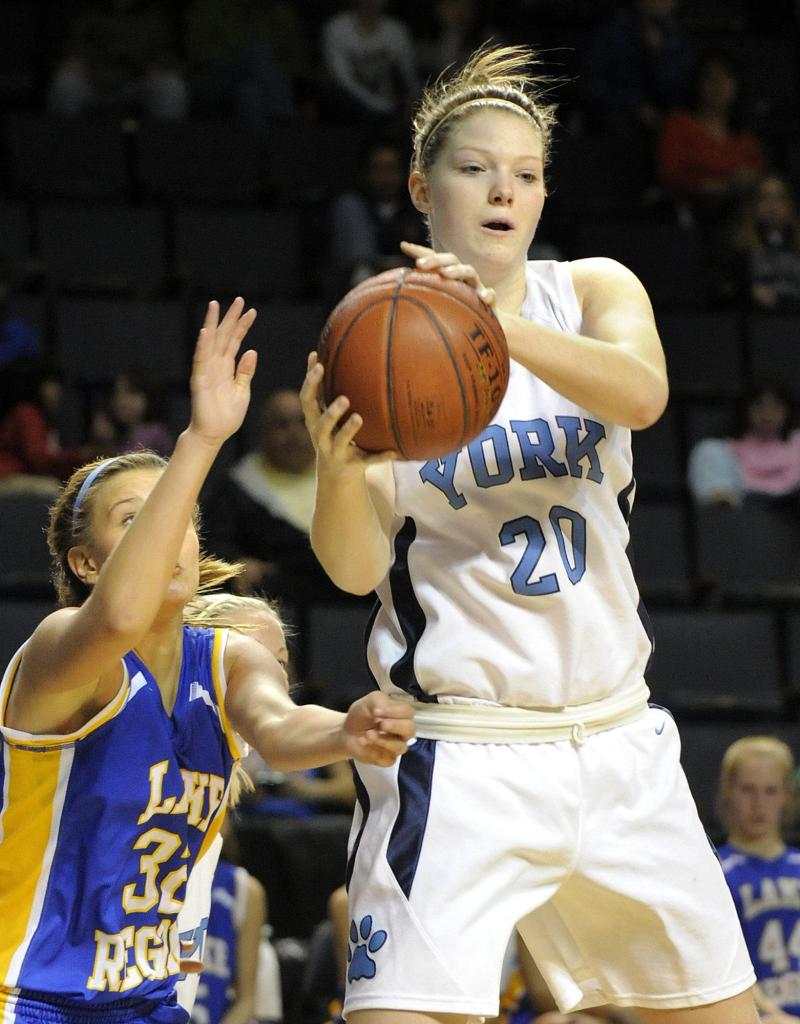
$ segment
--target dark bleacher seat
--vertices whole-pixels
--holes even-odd
[[[656,424],[645,430],[633,432],[632,440],[635,475],[638,493],[647,495],[674,496],[684,489],[684,463],[679,432],[680,424],[677,408],[671,405]]]
[[[310,607],[306,621],[306,642],[308,653],[308,675],[315,685],[323,685],[326,704],[338,708],[346,707],[354,700],[376,687],[367,669],[365,657],[365,631],[372,609],[368,602],[349,605],[327,604]]]
[[[54,600],[38,600],[12,599],[5,597],[0,600],[0,677],[17,649],[30,635],[39,623],[57,607]]]
[[[39,5],[31,3],[27,0],[5,0],[0,7],[0,101],[4,104],[26,102],[32,98],[36,85],[36,66],[42,47],[38,22],[40,16]]]
[[[786,591],[800,590],[800,524],[795,509],[781,505],[748,501],[739,509],[712,506],[697,508],[695,514],[698,573],[701,578],[717,585],[722,592],[739,597],[762,597],[779,596]]]
[[[682,602],[689,600],[692,594],[692,582],[690,570],[687,517],[684,503],[679,500],[670,500],[656,503],[636,500],[630,522],[634,570],[637,582],[644,597],[658,600],[665,599]]]
[[[793,140],[787,146],[787,163],[788,173],[796,193],[800,191],[800,140]]]
[[[142,122],[135,140],[139,184],[146,195],[159,200],[186,203],[191,201],[234,204],[259,202],[264,192],[264,155],[253,135],[229,121],[211,120],[188,120],[181,122]]]
[[[124,137],[118,120],[63,119],[25,112],[8,114],[5,121],[5,145],[7,153],[9,179],[14,193],[35,198],[93,198],[122,199],[129,188]]]
[[[618,260],[634,272],[641,280],[655,307],[693,308],[702,305],[706,298],[706,285],[700,259],[700,242],[695,232],[672,223],[637,221],[613,223],[587,220],[579,230],[576,257],[607,256]]]
[[[681,760],[702,820],[714,841],[719,842],[723,837],[723,830],[717,812],[717,797],[722,756],[730,744],[743,737],[753,735],[772,735],[788,743],[793,750],[796,758],[800,756],[800,726],[796,723],[780,723],[751,721],[739,723],[707,722],[693,722],[677,716],[682,748]]]
[[[749,31],[735,34],[726,41],[726,46],[736,59],[741,70],[744,102],[747,114],[757,126],[761,139],[776,135],[795,136],[798,98],[798,78],[796,42],[790,30],[779,33],[769,32]],[[781,5],[767,5],[778,9]]]
[[[49,286],[58,289],[105,290],[144,294],[153,291],[164,283],[166,275],[166,262],[163,218],[160,210],[118,205],[94,205],[78,205],[44,206],[38,213],[38,231],[40,252]]]
[[[800,610],[792,609],[786,614],[786,636],[787,658],[788,686],[791,695],[796,701],[800,701]]]
[[[657,316],[657,323],[665,352],[671,388],[683,394],[732,395],[740,391],[743,379],[741,325],[739,314],[726,312],[707,313],[698,311],[664,311]]]
[[[248,344],[258,350],[262,364],[254,379],[254,398],[243,431],[245,447],[256,443],[258,426],[255,415],[263,395],[279,388],[300,389],[306,372],[308,353],[316,348],[327,311],[321,304],[285,301],[257,303],[258,317],[248,337]]]
[[[653,617],[655,636],[655,652],[647,675],[655,702],[683,711],[715,711],[748,714],[778,715],[784,707],[781,668],[776,625],[772,611],[740,610],[722,612],[702,610],[680,611],[654,610]]]
[[[783,314],[751,313],[748,319],[747,330],[747,340],[752,377],[758,380],[776,380],[782,382],[793,391],[796,397],[800,397],[800,314]]]
[[[340,191],[354,188],[358,185],[367,144],[372,141],[368,127],[360,125],[323,124],[298,120],[277,123],[271,128],[268,139],[268,174],[270,190],[279,204],[289,206],[302,206],[317,203]]]
[[[707,438],[730,436],[734,421],[735,407],[735,398],[711,399],[707,398],[690,400],[682,402],[683,419],[686,435],[687,454],[698,441]]]
[[[188,378],[187,327],[183,302],[168,300],[139,300],[123,298],[60,298],[56,308],[55,355],[70,380],[91,383],[107,381],[127,369],[141,370],[170,384],[184,384]]]
[[[632,136],[621,143],[619,138],[603,133],[577,135],[560,131],[553,140],[551,168],[547,177],[552,180],[552,194],[548,201],[586,216],[597,215],[628,217],[641,199],[649,181],[649,155],[643,140]]]
[[[0,498],[0,592],[6,595],[41,597],[49,597],[54,594],[50,581],[50,561],[46,541],[46,533],[50,499],[41,495],[22,493],[1,493]]]
[[[697,34],[698,38],[708,38],[719,44],[720,35],[727,32],[743,30],[747,22],[747,0],[694,0],[681,11],[681,22],[691,32]]]
[[[300,264],[301,239],[299,216],[293,211],[266,211],[258,209],[225,209],[181,208],[175,212],[175,255],[178,272],[204,298],[219,297],[224,294],[240,294],[251,301],[258,297],[285,298],[299,294],[303,288]]]
[[[12,286],[19,284],[25,277],[28,270],[31,254],[31,242],[27,211],[23,203],[4,201],[0,203],[0,253],[8,283]]]

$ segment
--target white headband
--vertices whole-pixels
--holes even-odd
[[[499,97],[488,96],[471,99],[464,102],[451,109],[438,120],[427,133],[419,150],[419,165],[421,165],[426,150],[431,140],[444,124],[454,116],[471,107],[502,107],[532,120],[541,131],[543,125],[537,114],[528,110],[518,103]]]

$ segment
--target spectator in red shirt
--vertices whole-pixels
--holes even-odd
[[[0,486],[3,490],[20,489],[41,493],[56,492],[61,481],[92,454],[89,448],[62,448],[57,423],[63,391],[62,375],[54,368],[34,359],[20,358],[4,367],[0,392]]]
[[[696,96],[692,110],[674,110],[666,120],[659,144],[658,169],[661,182],[670,193],[683,202],[697,220],[715,220],[729,211],[732,205],[766,171],[766,162],[761,144],[755,135],[739,128],[737,114],[737,102],[740,92],[740,81],[738,73],[729,57],[721,52],[709,52],[699,61],[696,73]]]

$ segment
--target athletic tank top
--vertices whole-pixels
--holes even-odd
[[[421,700],[476,700],[522,707],[553,708],[599,700],[639,684],[651,652],[649,622],[640,601],[628,554],[628,521],[634,497],[630,430],[606,421],[565,398],[513,360],[507,393],[493,422],[469,445],[438,460],[392,463],[397,495],[392,533],[393,559],[389,573],[377,589],[379,601],[368,635],[368,665],[379,686],[386,691],[404,691]],[[538,261],[526,265],[527,291],[521,316],[561,331],[580,333],[582,318],[568,262]]]
[[[792,1016],[800,1016],[800,849],[789,847],[778,857],[770,861],[742,851],[732,845],[724,845],[718,851],[727,882],[731,891],[758,982],[767,997]]]
[[[70,735],[28,735],[5,726],[7,702],[26,645],[15,655],[0,685],[0,922],[0,993],[16,988],[80,1008],[134,998],[157,1002],[171,999],[179,966],[177,915],[183,901],[187,877],[200,851],[210,843],[221,825],[232,766],[240,751],[224,709],[225,684],[223,657],[227,631],[184,627],[182,664],[173,714],[166,713],[156,681],[134,652],[123,656],[123,681],[115,698],[85,726]],[[177,1020],[185,1019],[185,1011],[176,1008]]]

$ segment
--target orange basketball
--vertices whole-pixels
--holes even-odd
[[[435,459],[462,447],[480,433],[493,418],[506,391],[509,377],[509,358],[506,340],[497,317],[470,286],[432,273],[405,271],[400,278],[373,277],[350,291],[332,311],[322,331],[318,353],[324,368],[324,397],[327,404],[341,394],[350,399],[350,412],[358,412],[364,421],[354,441],[366,451],[394,450],[406,459]]]

